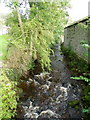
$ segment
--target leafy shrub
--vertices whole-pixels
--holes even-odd
[[[84,96],[83,97],[84,102],[86,102],[84,103],[85,104],[85,108],[83,109],[83,112],[90,113],[90,107],[88,105],[90,104],[90,79],[82,76],[79,77],[71,77],[72,79],[76,79],[76,80],[84,80],[85,81],[88,82],[88,86],[85,87],[85,89],[84,89]],[[85,103],[86,103],[86,104]]]
[[[1,85],[0,86],[0,99],[1,97],[0,106],[0,119],[7,119],[13,117],[14,117],[16,111],[17,105],[17,98],[18,98],[16,94],[16,82],[10,81],[7,76],[6,77],[5,71],[0,71],[1,72],[0,81]]]
[[[88,68],[88,65],[86,61],[76,55],[77,54],[70,49],[66,48],[63,46],[62,47],[62,51],[66,57],[67,62],[68,60],[67,64],[71,69],[73,71],[79,74],[80,74],[84,75],[86,72],[86,76],[90,76]]]

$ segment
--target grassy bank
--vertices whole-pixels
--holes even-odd
[[[4,59],[6,52],[7,46],[10,40],[9,41],[10,38],[8,34],[3,34],[5,35],[0,35],[0,52],[1,56],[0,54],[0,60]]]

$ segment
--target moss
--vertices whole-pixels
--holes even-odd
[[[75,107],[76,110],[79,110],[79,106],[77,104]]]
[[[74,101],[70,101],[68,104],[68,106],[74,107],[77,108],[79,104],[79,100],[72,100]]]

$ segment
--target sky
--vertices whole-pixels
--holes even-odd
[[[9,9],[8,8],[3,5],[5,4],[0,3],[0,15],[4,14],[4,15],[8,13],[9,11]]]
[[[84,17],[88,16],[88,3],[90,0],[71,0],[70,5],[71,3],[71,7],[72,8],[68,9],[68,11],[70,18],[71,21],[76,21],[83,18]],[[7,13],[11,11],[2,4],[0,4],[0,16],[3,15],[7,14]]]
[[[76,21],[85,17],[88,16],[88,3],[90,0],[71,0],[70,5],[71,3],[71,7],[68,11],[70,17],[72,21]]]

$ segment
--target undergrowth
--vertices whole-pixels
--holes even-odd
[[[0,77],[0,120],[3,119],[11,119],[13,116],[14,118],[14,116],[16,112],[17,105],[18,95],[16,95],[17,91],[17,86],[16,88],[17,82],[13,81],[10,81],[10,80],[5,73],[5,70],[3,70],[1,71],[0,69],[0,74],[1,72]]]
[[[83,94],[81,100],[82,100],[83,108],[82,112],[86,113],[85,114],[84,118],[86,119],[84,120],[88,120],[90,117],[90,79],[89,64],[88,66],[87,62],[80,58],[70,49],[64,48],[62,45],[62,52],[64,53],[66,61],[67,61],[67,65],[73,72],[74,73],[75,73],[73,78],[72,76],[71,79],[72,79],[85,81],[86,83],[86,84],[82,86]],[[79,77],[76,77],[74,76],[78,76]]]
[[[89,67],[86,61],[81,58],[80,58],[70,49],[68,49],[62,46],[62,51],[65,56],[65,58],[67,62],[67,66],[75,73],[77,73],[78,76],[82,75],[86,77],[90,77],[89,71]]]

